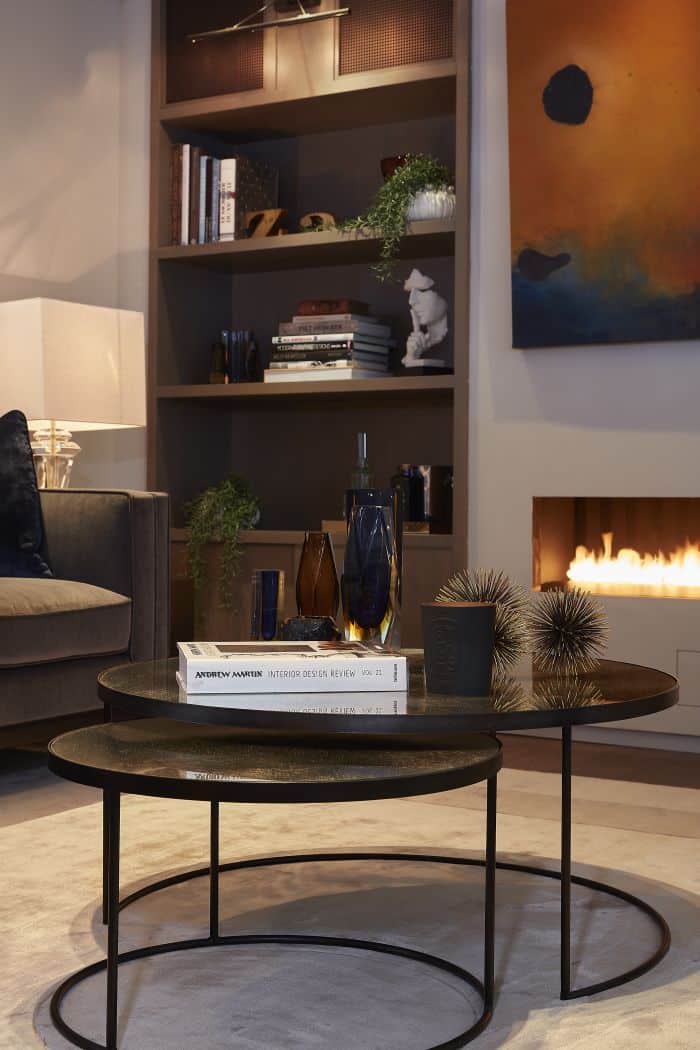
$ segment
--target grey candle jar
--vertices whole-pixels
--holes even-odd
[[[446,695],[485,696],[490,694],[494,646],[496,605],[488,603],[448,602],[422,603],[422,613],[426,686],[428,692]]]

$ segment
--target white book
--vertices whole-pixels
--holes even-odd
[[[272,343],[276,345],[291,346],[295,344],[348,342],[363,343],[385,347],[389,345],[390,340],[383,338],[376,338],[363,334],[358,337],[358,333],[345,331],[346,332],[303,333],[292,335],[277,335],[272,337]]]
[[[389,375],[388,371],[369,370],[361,367],[329,368],[324,367],[312,370],[294,369],[266,369],[264,373],[264,382],[286,382],[327,381],[382,378]]]
[[[182,161],[181,186],[181,236],[180,240],[182,245],[189,245],[189,223],[190,201],[190,144],[183,144],[181,157]]]
[[[379,374],[387,374],[387,364],[354,360],[349,358],[332,361],[315,360],[297,361],[271,361],[269,370],[296,371],[309,371],[329,369],[350,368],[354,370],[360,369],[375,372]]]
[[[407,693],[399,691],[393,692],[367,693],[316,693],[312,696],[294,694],[188,693],[184,687],[180,674],[176,672],[180,702],[201,706],[208,706],[239,710],[255,710],[275,712],[346,715],[398,715],[407,713]]]
[[[213,243],[219,240],[220,204],[220,183],[221,161],[219,158],[212,158],[212,220],[211,239]]]
[[[236,233],[236,176],[237,158],[222,158],[220,167],[219,216],[219,240],[223,241],[235,239]]]
[[[283,694],[287,693],[394,692],[407,690],[407,673],[406,658],[397,652],[358,642],[179,642],[179,676],[187,693]]]
[[[203,245],[206,241],[206,186],[207,180],[206,175],[208,159],[206,155],[200,155],[200,161],[199,206],[199,216],[198,243]]]
[[[275,345],[272,349],[273,360],[291,360],[295,358],[299,360],[316,359],[308,356],[317,354],[319,361],[335,354],[343,354],[349,358],[357,358],[361,356],[376,362],[388,362],[389,348],[353,343],[322,344],[299,344],[291,346],[285,346]]]

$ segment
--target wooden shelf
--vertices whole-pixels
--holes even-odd
[[[406,79],[417,72],[406,68],[387,71],[388,82],[350,91],[346,79],[333,81],[335,91],[308,98],[289,98],[272,101],[268,98],[257,103],[241,93],[172,103],[161,106],[159,112],[161,124],[166,127],[192,129],[240,139],[283,137],[388,123],[401,119],[423,118],[454,113],[456,94],[456,64],[452,59],[431,65],[434,72],[439,69],[440,75]]]
[[[195,263],[209,268],[233,272],[258,272],[307,267],[374,262],[379,260],[379,240],[376,236],[354,232],[323,231],[316,233],[299,233],[276,237],[244,239],[200,245],[161,247],[156,254],[161,261]],[[442,220],[428,220],[411,223],[401,245],[401,253],[404,258],[444,256],[453,254],[455,224]]]
[[[404,396],[429,392],[451,395],[455,386],[455,378],[452,374],[431,376],[388,376],[384,378],[328,381],[321,380],[280,383],[203,384],[159,386],[156,392],[158,399],[169,400],[216,399],[229,401],[250,398],[326,396],[372,394]]]
[[[304,543],[305,532],[296,530],[275,530],[258,529],[240,532],[241,543],[245,545],[267,545],[276,546],[285,545],[300,546]],[[436,534],[403,532],[403,547],[410,549],[450,550],[454,538],[449,534]],[[170,537],[172,542],[186,542],[188,533],[186,528],[171,528]],[[337,542],[346,538],[335,533],[331,533],[332,538]]]

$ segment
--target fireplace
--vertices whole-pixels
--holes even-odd
[[[532,586],[536,589],[578,585],[597,594],[607,613],[610,627],[608,653],[612,659],[652,665],[677,676],[680,683],[680,704],[667,712],[622,724],[618,728],[700,736],[700,524],[700,498],[584,497],[535,497],[532,502]]]
[[[534,498],[533,503],[533,588],[538,589],[575,585],[602,595],[654,598],[700,599],[700,498],[571,497],[567,498]]]

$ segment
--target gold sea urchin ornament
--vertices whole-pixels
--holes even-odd
[[[436,595],[435,602],[464,602],[491,603],[496,605],[494,652],[494,669],[497,674],[505,674],[510,666],[515,663],[524,652],[527,644],[527,615],[528,601],[524,590],[512,581],[502,571],[477,569],[461,571],[454,575]]]
[[[572,675],[594,670],[605,649],[608,623],[604,608],[587,592],[576,587],[568,590],[543,592],[536,600],[531,612],[529,627],[535,666],[542,671],[566,675]]]

